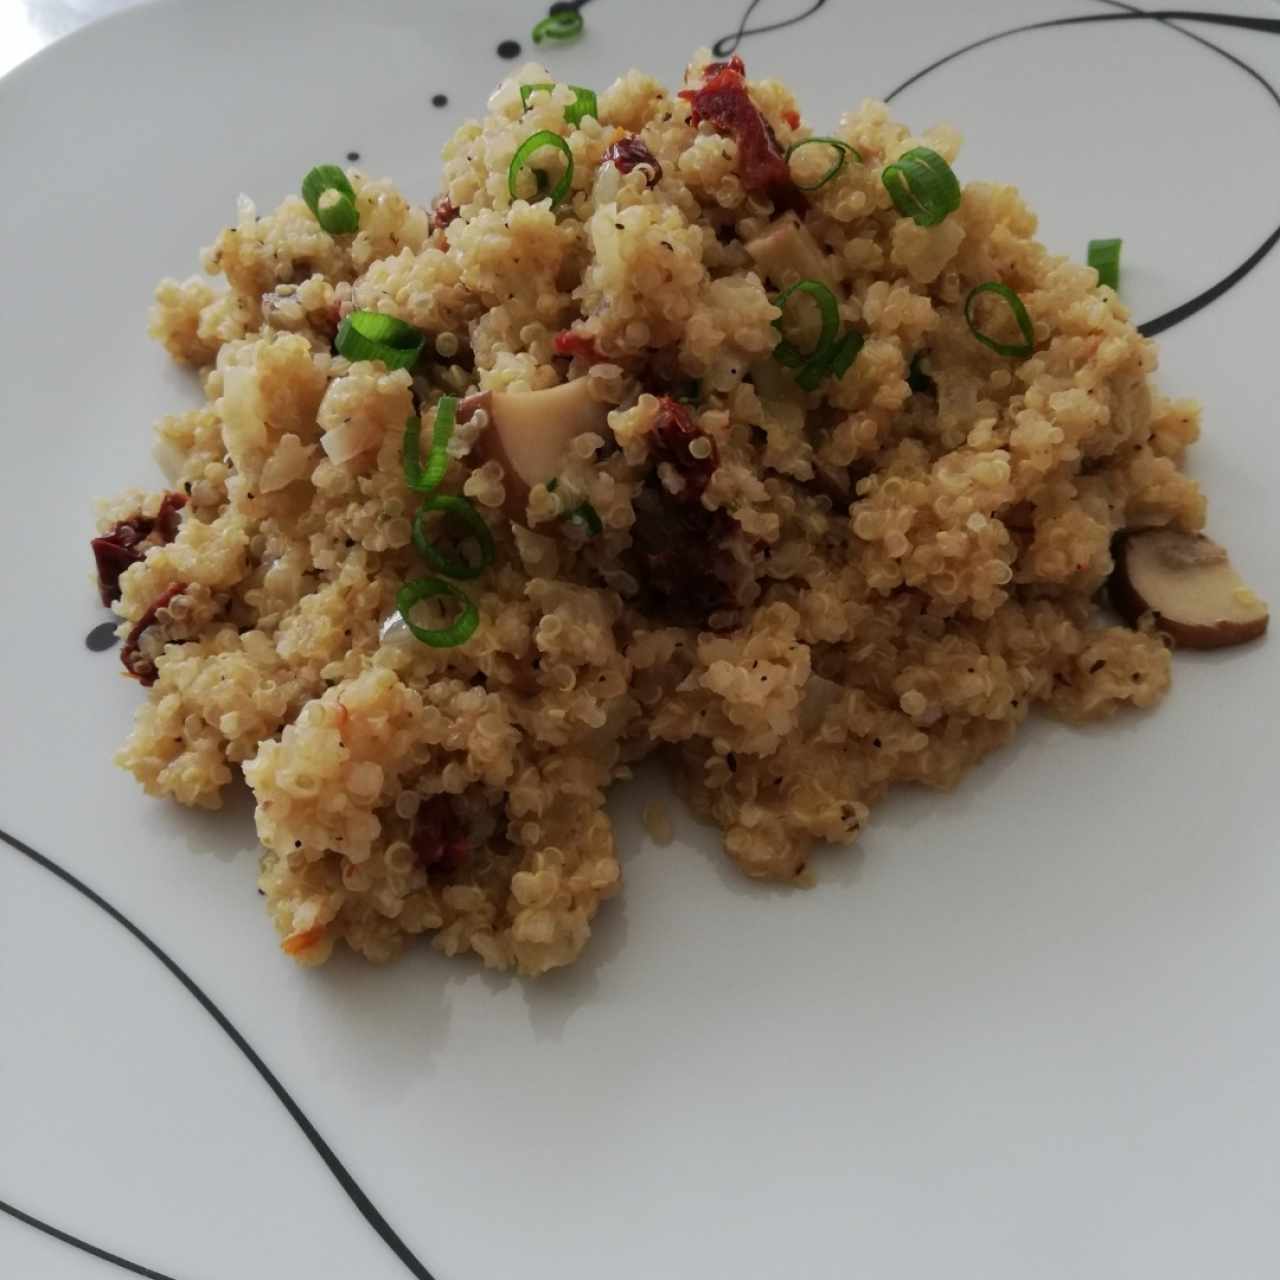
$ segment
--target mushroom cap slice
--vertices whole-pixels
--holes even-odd
[[[550,388],[525,393],[487,392],[483,402],[477,397],[476,407],[486,407],[491,422],[478,438],[474,449],[482,460],[496,460],[503,466],[506,495],[505,510],[511,519],[524,522],[529,493],[536,484],[546,483],[559,474],[566,448],[572,439],[587,432],[605,433],[610,405],[592,398],[585,378]]]
[[[1245,584],[1233,567],[1224,548],[1203,535],[1168,529],[1152,529],[1121,534],[1115,547],[1115,566],[1108,586],[1115,609],[1132,625],[1150,611],[1158,626],[1183,648],[1212,649],[1240,644],[1261,636],[1268,629],[1268,606]]]
[[[836,284],[829,260],[813,236],[794,212],[788,212],[771,223],[765,231],[744,245],[747,253],[766,276],[778,287],[784,287],[803,279],[814,279],[834,290]]]
[[[811,672],[805,684],[803,694],[797,710],[797,724],[806,736],[810,735],[822,724],[830,707],[848,691],[845,687],[831,680]]]

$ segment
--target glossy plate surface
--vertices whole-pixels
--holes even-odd
[[[0,311],[0,546],[5,550],[0,827],[123,911],[205,993],[209,1008],[116,919],[14,843],[0,852],[0,1201],[154,1274],[184,1280],[281,1277],[591,1280],[885,1277],[1274,1276],[1280,1203],[1280,823],[1275,802],[1280,712],[1276,641],[1221,655],[1181,656],[1166,706],[1087,733],[1039,722],[948,797],[901,792],[881,808],[856,851],[817,858],[818,890],[800,894],[746,883],[683,812],[671,848],[653,847],[638,820],[656,773],[615,796],[627,882],[579,967],[535,984],[497,978],[423,948],[389,970],[345,959],[311,973],[283,961],[256,894],[250,808],[197,817],[148,799],[109,762],[139,695],[83,638],[103,618],[88,579],[92,497],[158,478],[149,453],[152,421],[195,400],[194,388],[144,335],[156,279],[188,274],[243,190],[270,207],[314,164],[352,152],[418,200],[435,193],[440,144],[514,65],[496,53],[501,40],[529,41],[537,4],[222,0],[135,9],[67,39],[0,81],[6,296]],[[1257,0],[1201,0],[1201,8],[1266,25],[1186,23],[1190,35],[1101,2],[761,0],[738,48],[752,71],[789,80],[816,128],[971,43],[1028,22],[1085,18],[994,40],[940,65],[895,96],[894,111],[917,127],[949,119],[967,135],[959,171],[1021,186],[1052,249],[1080,256],[1089,237],[1124,236],[1124,292],[1140,321],[1167,315],[1230,276],[1280,224],[1280,100],[1280,7]],[[1192,464],[1211,496],[1211,529],[1260,593],[1280,605],[1277,252],[1162,335],[1162,386],[1204,399],[1206,433]],[[594,0],[581,42],[544,53],[557,77],[599,87],[632,65],[674,81],[696,45],[733,46],[748,0]],[[10,1216],[0,1215],[0,1275],[95,1280],[119,1270]]]

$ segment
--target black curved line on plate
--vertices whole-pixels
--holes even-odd
[[[1195,33],[1176,25],[1176,21],[1190,21],[1280,35],[1280,19],[1251,17],[1190,10],[1144,10],[1113,0],[1099,0],[1123,11],[1051,19],[1022,25],[986,36],[936,60],[895,87],[884,99],[887,103],[927,75],[966,53],[1017,34],[1062,27],[1121,21],[1157,21],[1218,54],[1249,75],[1280,107],[1280,93],[1262,73],[1239,57]],[[1196,314],[1229,290],[1252,271],[1280,241],[1279,225],[1242,263],[1210,287],[1168,311],[1138,326],[1139,331],[1148,337],[1156,336]]]
[[[176,1280],[171,1275],[153,1270],[96,1246],[22,1211],[0,1199],[0,1211],[33,1228],[130,1273],[145,1277],[149,1280]]]
[[[123,913],[68,870],[0,828],[0,840],[64,882],[117,922],[160,961],[224,1032],[276,1096],[358,1211],[416,1280],[435,1279],[385,1219],[270,1068],[200,986],[165,951]],[[0,1210],[74,1246],[141,1275],[161,1280],[174,1279],[112,1255],[0,1201]]]
[[[725,57],[735,52],[744,38],[783,29],[804,20],[823,7],[827,0],[815,0],[808,9],[792,17],[767,25],[748,29],[747,24],[761,0],[751,0],[736,32],[718,38],[711,47],[714,55],[718,57]]]

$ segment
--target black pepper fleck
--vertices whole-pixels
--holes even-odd
[[[360,152],[353,150],[346,152],[346,159],[350,162],[355,162],[360,160]]]
[[[521,46],[519,42],[514,40],[508,39],[500,42],[497,47],[496,51],[499,57],[506,59],[513,59],[519,56],[521,52]]]
[[[443,93],[437,93],[431,99],[432,105],[438,108],[442,108],[448,104],[448,97]]]

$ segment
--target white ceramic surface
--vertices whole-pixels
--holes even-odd
[[[6,303],[0,308],[2,627],[0,825],[101,892],[176,960],[254,1047],[417,1259],[437,1280],[839,1277],[1274,1277],[1280,1250],[1280,860],[1275,790],[1280,692],[1276,643],[1178,661],[1175,690],[1161,710],[1084,733],[1039,722],[950,796],[901,793],[880,808],[857,850],[818,858],[819,889],[795,893],[746,883],[684,814],[672,848],[651,846],[636,817],[656,774],[619,793],[614,806],[627,881],[580,966],[534,984],[496,978],[422,948],[389,970],[343,958],[317,973],[284,962],[255,891],[250,810],[195,816],[147,799],[109,762],[139,693],[82,640],[102,616],[89,582],[90,499],[151,476],[149,425],[196,393],[144,334],[150,290],[161,274],[187,274],[243,190],[270,206],[313,164],[359,150],[363,166],[428,199],[445,133],[512,67],[494,54],[500,38],[528,39],[538,4],[222,0],[137,8],[68,38],[0,81]],[[258,1072],[190,993],[117,922],[29,857],[0,844],[0,1201],[169,1278],[396,1277],[414,1273],[377,1235]],[[959,172],[1022,185],[1052,248],[1079,255],[1090,236],[1124,236],[1124,292],[1141,320],[1169,310],[1235,268],[1280,222],[1279,107],[1240,67],[1164,25],[1127,20],[1029,32],[971,51],[914,84],[893,105],[913,125],[949,118],[969,136]],[[1206,434],[1193,462],[1211,497],[1211,525],[1261,592],[1280,605],[1280,424],[1275,404],[1277,251],[1227,294],[1162,337],[1163,387],[1204,399]],[[790,80],[815,126],[979,37],[1037,18],[1108,13],[1100,2],[829,0],[803,22],[741,42],[751,72]],[[691,48],[736,30],[747,0],[595,2],[581,43],[546,54],[557,77],[598,86],[633,64],[675,80]],[[0,1276],[90,1279],[118,1273],[107,1263],[0,1213]],[[1280,35],[1200,25],[1194,28],[1280,84]],[[1261,0],[1199,0],[1214,12],[1277,17]],[[752,26],[792,17],[807,1],[763,0]]]

